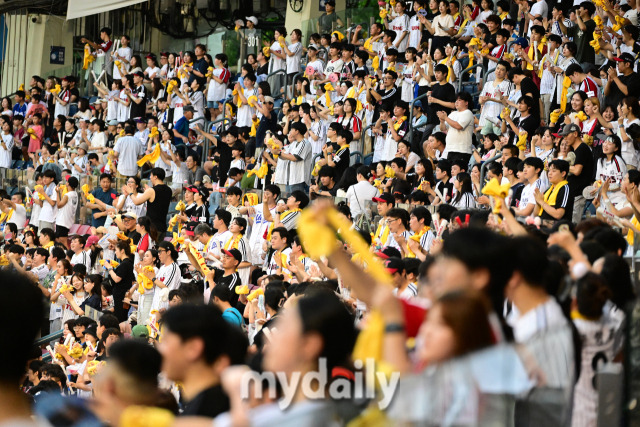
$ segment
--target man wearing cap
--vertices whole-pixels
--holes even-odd
[[[147,95],[146,90],[143,84],[144,78],[144,74],[141,70],[133,74],[134,89],[124,89],[127,96],[131,101],[129,118],[132,119],[145,117],[146,113],[146,101]]]
[[[615,110],[625,96],[631,96],[637,97],[640,93],[640,79],[638,74],[634,71],[635,57],[630,53],[624,53],[617,57],[613,58],[617,65],[617,73],[615,68],[611,67],[607,70],[608,78],[607,84],[604,88],[605,102],[605,106],[612,106]]]
[[[327,34],[331,33],[334,29],[334,22],[336,28],[344,26],[342,21],[335,12],[335,0],[327,0],[324,2],[325,6],[325,12],[318,18],[317,25],[317,32],[320,34]]]
[[[207,281],[209,286],[204,292],[204,296],[208,303],[213,303],[212,289],[219,284],[232,292],[231,298],[229,304],[234,307],[238,304],[239,296],[235,291],[236,287],[242,284],[241,279],[237,271],[238,267],[242,261],[242,255],[238,249],[222,249],[221,257],[222,269],[213,268],[207,277]]]
[[[389,211],[394,207],[395,202],[394,197],[387,193],[384,193],[379,196],[372,199],[373,201],[377,203],[377,208],[378,214],[382,217],[380,220],[372,241],[372,246],[379,250],[387,246],[389,241],[390,233],[386,216]]]
[[[186,105],[183,109],[183,115],[175,124],[173,130],[174,139],[173,140],[174,145],[178,146],[187,144],[189,141],[188,137],[189,135],[189,123],[193,118],[195,111],[194,107],[190,105]]]
[[[385,267],[392,279],[392,283],[394,287],[393,292],[395,296],[404,300],[409,300],[417,296],[417,288],[415,284],[411,283],[407,279],[405,272],[405,265],[402,259],[396,257],[392,257],[384,260]]]
[[[569,186],[571,191],[570,197],[574,197],[572,222],[576,223],[580,222],[586,202],[586,200],[582,195],[584,188],[590,184],[594,173],[594,164],[593,155],[588,145],[582,141],[580,127],[575,124],[570,124],[565,126],[559,136],[562,136],[568,144],[572,147],[576,157],[574,164],[570,168],[570,173],[568,179]]]
[[[133,242],[133,243],[137,245],[141,237],[140,233],[137,230],[137,216],[134,212],[130,211],[122,214],[119,220],[118,216],[114,216],[114,224],[124,233],[126,237],[130,238]]]
[[[143,147],[147,147],[147,142],[150,131],[147,126],[147,120],[145,117],[135,118],[136,126],[136,131],[134,137],[138,139]]]
[[[88,162],[87,155],[89,148],[87,142],[81,142],[77,147],[77,152],[72,152],[70,157],[72,162],[71,166],[72,174],[75,177],[79,180],[81,176],[87,173],[87,164]]]
[[[122,177],[132,177],[137,175],[138,171],[138,166],[137,164],[138,158],[144,154],[144,147],[141,145],[139,140],[133,136],[134,130],[130,124],[126,124],[124,128],[125,136],[119,138],[115,145],[113,150],[115,156],[118,160],[117,169],[118,174]]]
[[[267,131],[275,132],[277,127],[277,115],[273,113],[274,105],[274,99],[270,96],[265,96],[261,94],[258,98],[260,102],[257,103],[256,110],[262,115],[256,133],[256,148],[260,148],[264,146],[264,142]]]

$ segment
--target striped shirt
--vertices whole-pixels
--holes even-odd
[[[87,273],[88,275],[91,270],[91,262],[90,253],[87,251],[82,251],[79,253],[77,253],[73,255],[69,263],[73,266],[80,264],[85,265],[87,269]]]
[[[541,60],[541,64],[543,64],[543,71],[540,84],[540,94],[552,94],[555,82],[555,78],[549,69],[556,66],[563,58],[558,48],[553,52],[547,52]]]
[[[285,216],[280,218],[280,221],[282,225],[283,226],[288,230],[296,229],[297,227],[297,223],[300,216],[301,212],[291,212]]]
[[[594,81],[593,79],[587,76],[582,82],[579,86],[578,90],[582,91],[586,93],[587,97],[597,97],[599,92],[598,86]]]
[[[289,145],[289,153],[299,159],[298,161],[288,161],[288,185],[292,185],[302,183],[310,184],[310,180],[312,165],[312,148],[310,143],[305,138],[300,141],[296,141]]]
[[[459,196],[456,196],[456,198],[451,205],[459,209],[476,209],[476,201],[472,193],[465,193]]]
[[[181,272],[177,263],[174,262],[169,265],[162,265],[158,270],[155,278],[163,283],[169,291],[172,290],[178,289],[181,283]],[[154,293],[151,310],[158,310],[168,307],[168,292],[163,292],[161,288]],[[164,300],[163,296],[167,296],[166,300]]]

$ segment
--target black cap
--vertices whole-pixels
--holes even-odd
[[[570,134],[571,133],[576,132],[581,133],[581,128],[577,125],[572,123],[572,124],[565,125],[563,129],[559,134],[561,136],[566,136]]]
[[[385,260],[385,267],[388,273],[392,274],[399,273],[401,274],[404,270],[404,264],[401,258],[392,257]]]
[[[183,107],[183,112],[195,112],[195,110],[193,106],[188,105]]]
[[[234,258],[238,261],[238,263],[242,262],[242,256],[241,252],[237,249],[233,249],[229,250],[223,249],[223,253],[224,251],[225,255],[230,256]]]
[[[389,204],[395,204],[395,200],[393,196],[387,193],[384,193],[379,196],[373,198],[371,199],[375,202],[381,202]]]

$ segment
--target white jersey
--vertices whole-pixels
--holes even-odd
[[[574,319],[573,322],[579,333],[582,345],[581,367],[580,376],[574,390],[572,427],[597,427],[598,392],[594,380],[596,373],[595,368],[600,362],[604,363],[611,362],[621,350],[624,339],[624,326],[625,316],[623,311],[618,309],[614,304],[608,301],[604,308],[602,317],[598,320],[592,321],[581,319]]]
[[[220,258],[224,246],[227,242],[232,236],[231,232],[227,230],[227,231],[221,233],[219,232],[213,235],[209,240],[206,245],[204,249],[205,254],[213,254]]]
[[[163,283],[169,291],[177,289],[180,285],[181,281],[181,272],[177,263],[174,262],[169,265],[162,265],[157,272],[156,279]],[[165,301],[165,296],[168,297],[168,292],[167,291],[155,290],[152,305],[152,309],[158,310],[168,307],[168,298]]]
[[[262,246],[265,239],[264,236],[272,222],[265,220],[263,210],[263,204],[259,204],[252,207],[256,213],[250,217],[253,219],[253,223],[249,240],[249,244],[251,253],[251,263],[255,265],[262,265],[264,260],[264,252]],[[276,213],[275,206],[270,211],[272,218],[274,217]]]
[[[79,200],[78,195],[76,191],[70,191],[62,198],[67,197],[67,203],[63,207],[59,209],[58,215],[56,217],[56,224],[64,227],[70,229],[75,222],[75,218]]]

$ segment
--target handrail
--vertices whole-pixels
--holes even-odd
[[[463,80],[463,76],[466,74],[470,74],[471,73],[473,69],[480,67],[482,69],[483,77],[486,72],[486,67],[483,66],[485,65],[479,64],[473,64],[462,71],[460,72],[460,76],[458,78],[458,88],[457,92],[460,92],[462,89]],[[476,84],[480,82],[475,82]]]
[[[373,123],[369,125],[362,130],[360,141],[361,142],[361,146],[364,150],[364,139],[367,131],[375,126]],[[375,145],[376,144],[372,144],[372,149]]]
[[[410,102],[409,109],[409,126],[408,126],[410,134],[409,137],[409,141],[410,147],[413,147],[413,136],[414,134],[412,125],[413,113],[413,109],[415,102],[421,99],[428,97],[428,93],[424,93],[424,94],[419,96],[415,98]]]
[[[485,179],[487,165],[492,162],[502,157],[502,153],[498,153],[497,155],[484,161],[481,166],[480,175],[480,183],[484,183]]]
[[[48,344],[52,341],[54,341],[62,337],[63,335],[64,330],[60,330],[58,331],[50,334],[40,338],[35,341],[34,345],[37,346]]]
[[[283,94],[278,94],[276,97],[272,92],[272,98],[273,96],[274,100],[278,98],[283,97],[283,99],[286,99],[286,87],[287,89],[286,80],[286,70],[282,69],[280,69],[268,74],[266,78],[268,80],[272,76],[279,74],[283,74],[285,77],[285,83],[284,87],[285,89],[285,93]]]
[[[230,118],[224,117],[223,118],[217,119],[213,121],[205,121],[204,126],[207,133],[211,133],[212,128],[214,124],[221,122],[226,122],[226,121],[230,122],[234,121]],[[208,138],[204,138],[203,154],[201,160],[201,166],[204,167],[205,162],[209,152],[209,148],[210,142]]]
[[[362,161],[364,158],[364,156],[362,152],[360,151],[355,151],[351,153],[350,154],[350,166],[352,162],[351,159],[355,156],[359,157],[360,163],[362,163]],[[359,162],[354,162],[357,163]]]

